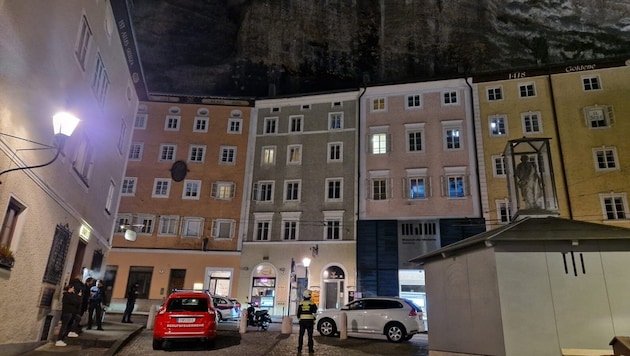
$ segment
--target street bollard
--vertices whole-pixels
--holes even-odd
[[[247,311],[246,309],[242,311],[239,328],[239,333],[243,334],[246,333],[247,327]]]
[[[153,305],[149,310],[149,316],[148,314],[146,329],[149,330],[153,329],[154,327],[155,318],[158,310],[159,310],[160,306],[161,305]]]
[[[292,333],[293,325],[292,327],[293,321],[293,320],[291,316],[284,316],[282,320],[282,334],[290,334]]]
[[[345,312],[341,312],[339,320],[340,328],[339,333],[340,331],[340,339],[342,340],[346,340],[347,338],[347,315]]]

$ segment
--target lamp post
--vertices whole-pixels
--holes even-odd
[[[53,117],[53,126],[55,137],[55,146],[53,147],[29,140],[6,134],[1,134],[3,135],[27,141],[51,148],[57,147],[57,151],[54,157],[49,161],[45,163],[31,166],[17,167],[5,170],[0,172],[0,176],[6,173],[14,171],[38,168],[44,167],[50,165],[58,158],[67,138],[71,135],[78,124],[80,120],[70,113],[64,112],[58,112]]]

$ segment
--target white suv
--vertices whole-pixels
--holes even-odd
[[[385,335],[390,342],[400,342],[410,340],[414,334],[425,331],[422,315],[422,309],[409,300],[395,297],[371,297],[356,300],[339,309],[329,309],[317,314],[317,329],[322,336],[333,336],[338,333],[340,328],[339,324],[341,312],[345,312],[347,316],[347,334],[354,336],[361,336],[357,334]]]

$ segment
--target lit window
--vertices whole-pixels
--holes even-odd
[[[343,119],[343,115],[342,111],[337,113],[329,113],[329,130],[336,130],[343,129],[344,125]]]
[[[384,154],[388,152],[388,146],[389,148],[388,139],[388,134],[384,132],[375,133],[371,134],[370,140],[370,144],[371,148],[370,150],[372,154]]]
[[[302,146],[300,145],[291,145],[287,147],[287,164],[301,164],[301,150]]]
[[[379,97],[381,98],[376,98],[372,99],[372,102],[371,111],[382,111],[386,110],[386,98],[384,97]]]
[[[262,148],[262,153],[261,164],[264,165],[275,165],[275,159],[276,155],[275,154],[276,148],[271,146],[267,146]]]
[[[427,199],[427,181],[426,177],[409,177],[408,179],[409,185],[408,190],[409,188],[409,199]]]
[[[213,182],[211,196],[219,200],[230,200],[234,198],[235,194],[235,184],[232,182]]]
[[[493,136],[505,136],[507,133],[507,120],[505,116],[492,116],[490,117],[489,118],[489,123],[490,135]]]

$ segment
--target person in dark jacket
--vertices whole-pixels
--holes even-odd
[[[105,290],[102,281],[98,280],[95,285],[90,288],[90,293],[88,311],[88,325],[87,329],[89,330],[92,328],[93,320],[94,318],[98,330],[103,330],[102,325],[102,317],[103,309],[105,306]]]
[[[123,314],[122,321],[124,323],[133,323],[130,319],[134,308],[137,297],[139,293],[139,285],[140,284],[136,283],[131,286],[128,290],[126,294],[127,302],[125,310]]]
[[[303,301],[298,305],[297,314],[299,321],[298,351],[298,353],[301,353],[303,345],[303,339],[305,332],[308,334],[308,345],[309,353],[313,353],[314,349],[313,332],[315,319],[315,315],[317,312],[317,305],[311,301],[312,292],[306,289],[303,293]]]
[[[81,302],[79,295],[75,293],[75,288],[73,284],[69,284],[64,290],[62,300],[61,323],[62,323],[60,328],[55,346],[68,346],[64,341],[66,336],[77,337],[78,335],[70,331],[70,325],[75,315],[79,314],[80,310]]]
[[[83,284],[82,299],[82,300],[81,308],[80,313],[82,319],[89,307],[90,291],[91,287],[95,285],[95,281],[93,277],[88,277],[85,281],[84,286]]]

